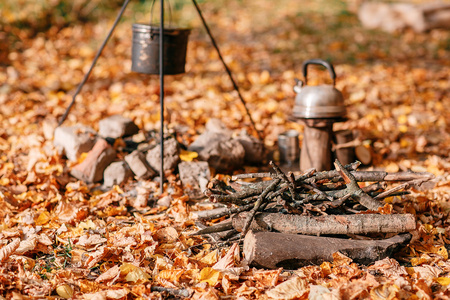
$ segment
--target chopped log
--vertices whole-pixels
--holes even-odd
[[[355,149],[355,154],[357,159],[362,162],[363,165],[368,165],[371,163],[372,159],[372,155],[370,149],[364,145],[357,145]]]
[[[268,229],[284,233],[314,235],[323,235],[385,233],[401,233],[415,230],[416,226],[415,217],[411,214],[367,214],[345,215],[330,215],[315,217],[276,213],[257,213],[249,228],[254,231],[267,231]],[[244,225],[248,218],[248,212],[243,212],[233,217],[233,227],[238,231],[242,231]]]
[[[422,4],[406,3],[401,2],[397,3],[381,3],[378,1],[364,1],[358,11],[358,17],[364,27],[372,29],[378,28],[388,32],[393,32],[403,30],[407,28],[411,28],[418,33],[437,28],[450,28],[450,4],[443,1],[426,1]]]
[[[333,147],[335,152],[336,158],[340,161],[345,165],[354,162],[355,158],[355,141],[356,143],[360,142],[354,139],[352,130],[342,130],[334,132],[334,136],[336,140],[336,145]]]
[[[352,240],[324,237],[320,237],[270,232],[257,232],[249,231],[245,237],[243,248],[243,254],[246,261],[252,266],[273,269],[281,267],[288,269],[296,269],[303,266],[314,264],[318,265],[325,261],[332,261],[332,253],[339,252],[354,260],[355,262],[363,264],[368,264],[389,256],[394,252],[410,241],[411,237],[409,233],[398,235],[388,239],[382,240]]]

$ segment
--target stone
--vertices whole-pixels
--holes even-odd
[[[161,207],[170,207],[171,203],[172,199],[173,200],[171,195],[167,195],[157,200],[156,206]]]
[[[210,118],[205,125],[205,131],[211,132],[220,133],[227,136],[227,137],[231,137],[232,135],[232,131],[220,120],[216,118]]]
[[[99,126],[99,135],[103,137],[116,138],[124,137],[129,136],[136,134],[139,130],[138,126],[130,119],[119,115],[114,115],[101,120],[100,119]]]
[[[144,153],[138,150],[135,150],[124,158],[131,170],[138,178],[143,179],[147,179],[152,177],[156,175],[156,171],[152,169],[146,160]]]
[[[243,166],[244,162],[245,152],[244,148],[238,140],[234,139],[230,139],[226,140],[217,140],[210,143],[198,152],[200,160],[207,161],[211,167],[212,167],[218,172],[229,171]]]
[[[189,146],[189,151],[199,152],[209,144],[216,141],[229,140],[232,136],[232,131],[227,128],[225,124],[218,119],[213,118],[208,121],[205,125],[205,132],[198,136],[196,140]]]
[[[205,132],[200,135],[188,148],[189,151],[196,151],[199,155],[199,159],[205,161],[218,172],[231,170],[243,166],[245,154],[245,149],[238,140],[232,138],[232,133],[219,119],[210,119],[205,126],[206,128]]]
[[[90,127],[81,125],[74,125],[76,126],[60,127],[55,128],[53,143],[60,153],[65,155],[68,159],[72,161],[76,161],[79,157],[81,153],[90,151],[93,147],[97,139],[95,130]]]
[[[189,162],[183,161],[178,165],[180,177],[180,179],[183,185],[184,189],[191,198],[200,198],[203,196],[203,192],[206,188],[211,176],[208,162],[204,161],[194,162]]]
[[[250,135],[243,129],[240,134],[236,138],[243,147],[245,151],[245,155],[244,158],[245,162],[252,163],[262,163],[265,159],[265,154],[266,156],[264,145],[260,140],[255,137]]]
[[[111,187],[115,185],[120,185],[126,181],[128,179],[133,176],[133,173],[128,165],[125,161],[117,161],[119,162],[114,162],[112,163],[105,169],[103,174],[104,186],[109,187]]]
[[[91,151],[89,151],[87,156],[81,163],[74,166],[70,172],[72,176],[87,183],[99,182],[103,179],[103,175],[104,171],[109,164],[115,159],[116,153],[114,149],[103,139],[98,139]]]
[[[179,148],[178,143],[174,137],[165,141],[164,142],[164,171],[170,170],[176,168],[180,160],[179,155]],[[161,154],[160,145],[158,145],[147,152],[146,159],[149,164],[155,171],[160,172]]]

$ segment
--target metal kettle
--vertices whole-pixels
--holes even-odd
[[[326,61],[319,59],[312,59],[304,62],[302,66],[304,79],[304,83],[296,78],[296,85],[294,86],[294,90],[297,94],[295,99],[295,103],[293,111],[293,117],[300,119],[339,119],[344,118],[346,114],[346,110],[342,93],[334,87],[336,78],[336,74],[332,65]],[[333,81],[333,85],[329,85],[307,86],[307,67],[312,64],[325,66],[324,67],[328,70]]]

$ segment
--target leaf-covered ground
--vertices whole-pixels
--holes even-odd
[[[431,190],[417,191],[401,198],[389,198],[396,212],[413,212],[417,218],[417,227],[410,245],[395,258],[379,261],[370,266],[360,266],[337,253],[333,262],[292,271],[244,268],[238,247],[214,249],[199,238],[187,235],[196,228],[189,212],[196,208],[181,188],[176,174],[169,175],[164,195],[170,194],[172,200],[169,208],[133,209],[132,198],[126,193],[134,188],[136,180],[103,193],[69,176],[70,165],[52,146],[52,134],[58,120],[71,100],[72,93],[88,69],[97,49],[112,23],[113,13],[95,22],[49,25],[40,32],[33,30],[40,17],[32,14],[37,9],[25,1],[20,2],[24,7],[3,9],[0,27],[0,229],[0,299],[145,299],[176,297],[165,292],[152,291],[152,286],[190,290],[194,299],[307,299],[446,299],[450,294],[450,263],[447,250],[450,245],[449,213],[450,189],[450,33],[440,29],[421,34],[409,31],[393,34],[367,30],[361,27],[355,15],[355,1],[261,1],[213,1],[200,4],[229,66],[233,72],[258,128],[262,131],[268,148],[275,146],[277,135],[289,128],[303,130],[301,126],[288,120],[294,103],[294,78],[301,78],[300,67],[304,60],[314,58],[328,59],[335,65],[338,89],[342,91],[348,105],[350,120],[335,127],[357,129],[373,150],[373,168],[395,172],[400,170],[427,171],[436,175],[437,183]],[[192,6],[188,2],[175,16],[192,27],[187,58],[187,74],[166,77],[166,114],[168,126],[184,132],[183,141],[188,144],[201,132],[206,121],[213,117],[220,118],[232,129],[249,128],[249,121]],[[81,94],[65,125],[80,123],[97,128],[99,119],[118,113],[133,119],[142,130],[157,130],[159,126],[159,77],[131,73],[131,23],[148,19],[149,4],[130,9],[109,43]],[[139,197],[160,198],[157,182],[142,181]],[[327,73],[311,71],[310,84],[327,81]],[[28,16],[36,18],[27,25],[23,23]]]

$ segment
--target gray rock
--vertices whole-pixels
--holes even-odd
[[[210,179],[210,174],[209,165],[206,161],[192,162],[187,162],[183,161],[178,165],[180,177],[182,183],[185,190],[191,198],[199,198],[203,196],[203,192],[206,188],[206,186]]]
[[[210,118],[205,125],[205,131],[211,132],[220,133],[227,136],[227,137],[231,137],[232,135],[232,131],[220,120],[216,118]]]
[[[217,141],[223,141],[231,139],[232,135],[232,131],[227,128],[224,123],[217,119],[212,118],[208,121],[205,126],[205,132],[198,136],[196,140],[189,146],[189,151],[199,152],[211,143]]]
[[[133,174],[130,168],[126,162],[124,161],[120,161],[118,162],[114,162],[109,165],[104,171],[103,178],[104,182],[104,186],[109,187],[111,187],[115,185],[119,185],[123,183],[129,178],[133,176]]]
[[[131,170],[138,178],[143,179],[147,179],[156,175],[156,173],[150,166],[147,162],[145,158],[145,156],[141,151],[137,150],[129,154],[124,158]]]
[[[99,135],[103,137],[118,138],[122,137],[129,136],[136,134],[139,130],[138,126],[130,119],[119,115],[114,115],[107,118],[103,119],[99,122]]]
[[[250,135],[244,130],[236,138],[241,144],[244,148],[245,154],[244,160],[249,163],[262,163],[265,159],[265,149],[263,143],[258,139]]]
[[[59,150],[61,154],[65,154],[68,159],[72,161],[76,161],[81,154],[81,153],[90,151],[93,147],[96,141],[96,134],[95,130],[90,127],[81,125],[74,125],[76,126],[62,127],[58,127],[55,129],[53,145]]]
[[[172,196],[168,195],[166,196],[165,196],[161,198],[157,201],[156,205],[160,207],[170,207],[172,198]]]
[[[88,183],[98,182],[102,180],[104,171],[109,164],[115,159],[116,153],[114,149],[103,139],[99,139],[94,146],[87,156],[81,163],[74,166],[71,171],[71,175],[80,180],[82,180]]]
[[[218,172],[227,171],[235,169],[243,166],[244,162],[245,152],[244,148],[238,140],[232,139],[226,140],[217,140],[210,143],[198,152],[200,160],[207,161],[211,167],[212,167]]]
[[[176,168],[177,165],[180,160],[179,155],[179,147],[177,141],[173,138],[165,141],[164,144],[164,171]],[[146,157],[148,163],[154,170],[158,172],[160,171],[161,157],[160,144],[154,148],[148,151]]]

